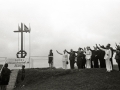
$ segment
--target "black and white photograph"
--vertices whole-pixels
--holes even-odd
[[[120,28],[120,0],[0,0],[0,90],[120,90]]]

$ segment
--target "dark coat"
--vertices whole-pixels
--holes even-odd
[[[22,69],[21,73],[22,72],[21,80],[23,81],[25,78],[25,69]]]
[[[74,61],[76,56],[74,51],[72,52],[68,52],[69,55],[70,53],[69,60],[73,60]]]
[[[92,57],[91,58],[93,62],[95,59],[99,59],[98,58],[99,51],[97,50],[98,51],[92,50]]]
[[[48,55],[52,57],[48,57],[48,63],[53,63],[53,53],[51,53]]]
[[[116,55],[115,57],[117,64],[119,59],[120,61],[120,51],[118,50],[116,50]]]
[[[83,52],[77,52],[77,63],[78,69],[83,68],[84,68],[84,56]]]
[[[105,53],[105,51],[99,50],[98,51],[98,58],[100,59],[104,59]]]
[[[2,69],[1,76],[1,85],[8,85],[10,77],[10,73],[11,73],[10,69],[9,69],[5,67]]]
[[[77,61],[79,61],[83,60],[84,56],[83,52],[77,52]]]

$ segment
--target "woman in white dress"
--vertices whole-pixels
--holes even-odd
[[[92,53],[89,46],[88,48],[87,46],[87,50],[85,50],[85,54],[86,62],[86,68],[91,68],[91,59]]]
[[[110,60],[112,53],[112,51],[111,51],[109,46],[107,45],[105,49],[102,48],[97,46],[97,45],[96,43],[96,47],[101,50],[105,51],[105,55],[104,58],[106,62],[106,66],[107,72],[111,72],[112,70],[112,65]]]
[[[67,69],[68,59],[68,54],[67,54],[65,49],[63,52],[63,54],[58,52],[57,49],[56,52],[61,55],[62,55],[62,59],[63,69]]]

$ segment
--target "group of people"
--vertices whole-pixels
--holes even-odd
[[[115,57],[116,61],[118,64],[119,72],[120,70],[120,46],[116,44],[116,49],[113,49],[110,44],[107,44],[105,48],[103,45],[101,47],[100,43],[98,47],[97,43],[95,47],[94,45],[94,50],[92,50],[89,46],[83,49],[82,48],[78,48],[78,51],[74,51],[71,49],[69,53],[67,50],[62,51],[64,52],[62,53],[61,53],[56,50],[57,53],[61,55],[62,55],[62,57],[63,69],[67,69],[68,61],[68,53],[69,55],[70,68],[73,69],[74,69],[75,62],[76,63],[79,70],[85,68],[106,68],[107,72],[111,72],[113,69],[113,56],[114,52],[116,53]],[[51,49],[49,55],[49,60],[48,62],[50,66],[50,68],[53,64],[53,54]]]

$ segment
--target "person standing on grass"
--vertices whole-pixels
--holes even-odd
[[[99,49],[98,50],[98,58],[100,62],[100,68],[106,68],[105,59],[104,60],[105,53],[106,52]],[[104,49],[105,49],[104,45],[100,46],[102,45],[99,44],[100,47]]]
[[[85,68],[86,61],[84,51],[82,51],[83,53],[83,61],[82,65],[84,66],[82,66],[84,70]]]
[[[77,53],[77,63],[78,69],[83,69],[84,67],[83,68],[84,64],[83,66],[84,62],[83,59],[84,61],[84,55],[82,49],[83,48],[79,48],[78,51],[74,52]]]
[[[53,55],[52,50],[50,50],[48,58],[49,67],[52,69],[53,67]]]
[[[94,47],[94,50],[92,50],[91,49],[92,53],[91,61],[93,61],[94,66],[93,64],[94,68],[99,68],[98,61],[98,51],[96,47]]]
[[[71,55],[69,57],[70,63],[71,70],[72,69],[74,69],[75,57],[75,52],[71,49],[69,53],[66,49],[66,52]]]
[[[56,52],[61,55],[62,55],[62,59],[63,69],[67,69],[68,59],[68,54],[67,54],[65,49],[63,52],[63,54],[58,52],[57,49]]]
[[[22,65],[22,71],[21,69],[22,74],[21,78],[22,82],[25,78],[25,65]]]
[[[106,47],[106,49],[100,48],[102,47],[98,47],[96,43],[96,47],[101,50],[105,51],[105,55],[104,58],[106,62],[106,66],[107,72],[111,72],[112,70],[112,65],[110,60],[112,53],[108,44]]]
[[[115,58],[118,65],[118,68],[120,72],[120,50],[118,49],[117,48]]]
[[[113,58],[112,60],[113,56],[113,53],[114,51],[110,44],[108,44],[108,46],[112,53],[110,60],[112,65],[112,70],[113,68]]]
[[[11,72],[9,68],[8,70],[8,64],[6,63],[3,68],[1,74],[1,90],[6,90],[6,86],[8,85],[10,78],[10,74]]]
[[[94,49],[93,51],[90,47],[90,51],[92,52],[91,61],[91,68],[95,67],[93,65],[94,58],[93,60],[94,54]]]
[[[120,70],[120,46],[116,44],[117,47],[116,50],[113,50],[116,52],[115,59],[118,65],[119,72]]]
[[[87,46],[87,51],[85,48],[85,53],[86,57],[85,55],[86,61],[86,68],[91,68],[91,59],[92,53],[89,46],[88,48]]]
[[[25,85],[24,86],[23,82],[25,78],[25,65],[22,65],[21,74],[21,80],[22,82],[21,87],[24,87]]]

